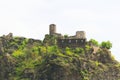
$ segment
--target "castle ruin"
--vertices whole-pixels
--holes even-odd
[[[78,31],[77,30],[76,35],[72,36],[66,36],[68,37],[63,36],[59,33],[56,32],[56,25],[54,24],[50,24],[49,27],[49,35],[53,35],[59,38],[57,40],[57,45],[62,48],[69,47],[75,48],[76,47],[84,47],[86,43],[86,35],[84,31]]]

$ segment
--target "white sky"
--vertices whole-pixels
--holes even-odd
[[[75,35],[75,32],[81,30],[87,31],[86,32],[88,40],[92,38],[98,40],[99,42],[104,41],[110,40],[113,44],[112,52],[116,59],[120,61],[120,38],[119,36],[120,32],[119,28],[120,26],[120,0],[58,0],[60,1],[56,0],[0,0],[0,36],[4,35],[2,34],[7,34],[10,32],[11,32],[15,35],[13,36],[22,36],[30,38],[40,39],[44,39],[43,38],[46,33],[49,33],[49,24],[53,23],[57,25],[57,29],[58,33],[73,35]]]

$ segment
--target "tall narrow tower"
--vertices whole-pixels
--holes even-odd
[[[52,35],[56,33],[56,25],[54,24],[50,24],[49,27],[49,34]]]

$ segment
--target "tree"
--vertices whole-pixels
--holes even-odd
[[[64,38],[68,38],[68,37],[67,33],[65,36],[64,34]]]
[[[74,52],[78,54],[84,54],[84,49],[82,48],[75,48]]]
[[[99,42],[93,39],[89,39],[91,40],[88,42],[92,43],[92,45],[98,46],[99,44],[97,43]]]
[[[101,44],[102,49],[103,48],[110,49],[112,48],[112,43],[109,41],[104,42],[104,40]]]
[[[56,45],[56,41],[57,37],[53,35],[45,35],[45,37],[43,41],[43,44],[47,44],[49,46]]]

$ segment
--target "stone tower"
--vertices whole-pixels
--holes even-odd
[[[84,31],[77,31],[76,34],[76,38],[85,39],[86,37],[86,35]]]
[[[50,35],[54,35],[56,32],[56,25],[54,24],[50,24],[49,27],[49,33]]]

